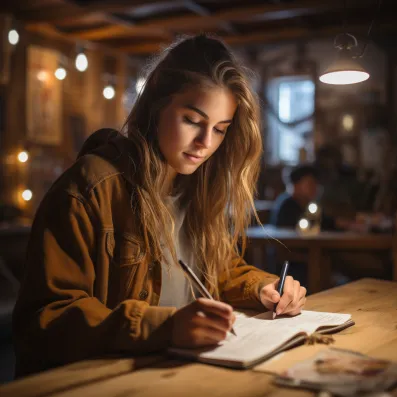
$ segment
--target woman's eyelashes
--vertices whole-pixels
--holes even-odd
[[[198,122],[196,122],[185,116],[184,115],[183,121],[187,123],[187,124],[199,126],[200,123]]]
[[[198,127],[202,126],[200,122],[196,122],[192,120],[186,116],[184,116],[183,121],[187,124],[192,125]],[[227,129],[227,128],[224,130],[219,129],[214,127],[215,132],[216,132],[223,135],[226,133]]]

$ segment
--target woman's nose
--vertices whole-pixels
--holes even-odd
[[[212,130],[209,128],[203,128],[200,132],[198,136],[196,137],[195,142],[199,145],[203,147],[207,148],[211,147],[212,139]]]

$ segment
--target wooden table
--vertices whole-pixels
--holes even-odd
[[[255,396],[278,397],[300,397],[315,396],[312,392],[288,389],[275,386],[272,381],[273,377],[269,372],[277,371],[281,361],[286,365],[316,352],[325,345],[301,346],[284,353],[276,358],[251,370],[235,370],[195,363],[171,361],[159,356],[143,357],[139,359],[127,358],[119,358],[84,361],[15,381],[0,387],[0,396],[11,397],[80,397],[179,396],[200,397],[204,396],[245,397]],[[356,325],[334,335],[334,346],[352,349],[379,358],[397,360],[397,283],[370,279],[364,279],[308,297],[306,308],[310,310],[351,313]],[[397,388],[392,395],[397,397]]]
[[[391,234],[359,233],[341,232],[330,232],[322,231],[316,235],[303,235],[294,230],[278,228],[267,225],[263,227],[259,226],[254,226],[247,229],[247,236],[249,240],[249,248],[252,252],[257,262],[266,263],[266,247],[270,245],[280,248],[285,248],[284,252],[287,254],[289,250],[302,250],[307,252],[308,272],[308,289],[312,292],[317,292],[329,288],[329,283],[331,271],[331,265],[327,254],[332,251],[390,251],[393,257],[393,280],[397,281],[397,257],[396,242],[397,238]]]

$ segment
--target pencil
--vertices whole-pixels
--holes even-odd
[[[285,280],[288,271],[289,263],[288,261],[285,261],[283,264],[280,275],[280,278],[277,290],[281,298],[283,291]],[[273,315],[273,319],[275,318],[277,314],[276,313],[277,303],[274,304]]]
[[[211,300],[215,300],[203,284],[189,266],[188,266],[181,260],[179,260],[179,263],[183,269],[190,279],[194,284],[201,294],[203,296]],[[233,328],[232,328],[230,332],[234,335],[237,336]]]

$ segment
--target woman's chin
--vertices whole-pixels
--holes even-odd
[[[179,174],[186,175],[190,175],[194,173],[197,169],[198,167],[193,168],[195,169],[190,169],[188,170],[184,169],[179,172]]]
[[[199,167],[199,165],[181,165],[173,169],[179,174],[186,175],[190,175],[194,173]]]

